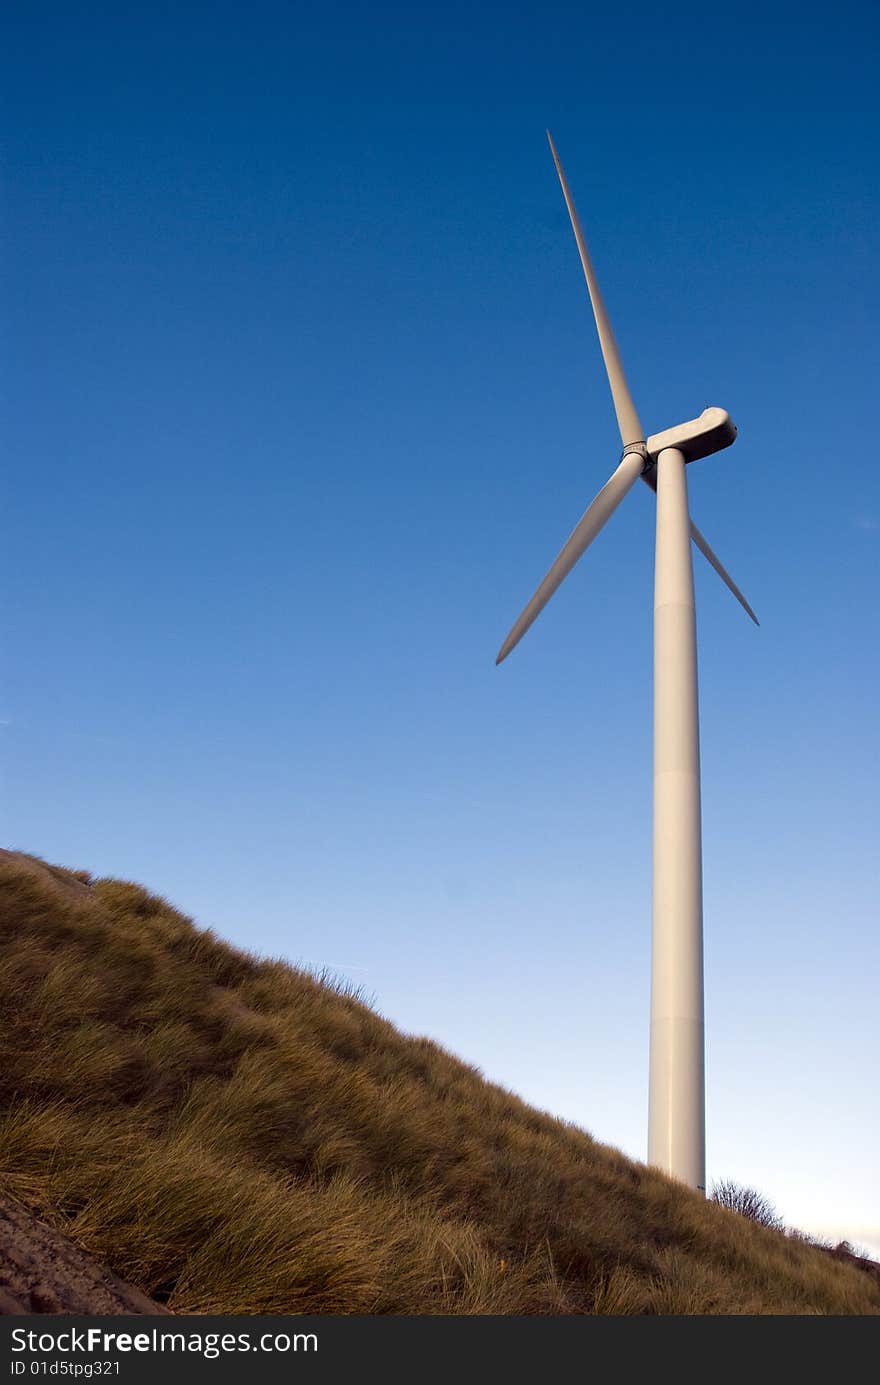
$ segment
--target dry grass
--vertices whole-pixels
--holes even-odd
[[[232,949],[138,886],[6,855],[0,862],[0,1166],[5,1185],[128,1279],[178,1312],[458,1314],[879,1313],[880,1289],[868,1275],[798,1240],[743,1219],[627,1159],[570,1125],[536,1111],[427,1040],[407,1038],[351,994],[277,961],[260,961]]]

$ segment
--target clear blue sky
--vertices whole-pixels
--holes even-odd
[[[652,432],[719,402],[740,425],[736,447],[688,469],[693,515],[761,616],[757,631],[696,554],[703,738],[709,1174],[759,1186],[792,1223],[880,1248],[871,1172],[877,1149],[877,607],[880,506],[875,455],[878,302],[877,11],[874,5],[462,5],[253,4],[13,4],[7,19],[3,168],[6,476],[3,492],[3,842],[66,864],[141,880],[240,945],[349,975],[404,1029],[430,1034],[499,1081],[641,1158],[645,1151],[649,964],[653,497],[639,486],[507,664],[493,667],[502,637],[584,507],[617,461],[619,445],[579,265],[543,131],[552,128],[576,196],[643,420]]]

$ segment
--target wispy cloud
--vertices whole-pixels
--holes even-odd
[[[367,967],[329,961],[318,961],[314,959],[299,959],[296,964],[301,967],[317,967],[335,971],[342,971],[367,972],[371,969]]]

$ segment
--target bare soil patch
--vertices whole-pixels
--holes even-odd
[[[7,1196],[0,1195],[0,1314],[71,1314],[94,1315],[123,1314],[166,1314],[166,1310],[88,1255],[70,1239],[41,1221],[22,1204]]]

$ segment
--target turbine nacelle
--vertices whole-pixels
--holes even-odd
[[[674,448],[682,452],[687,463],[710,455],[731,445],[736,440],[737,430],[726,410],[715,406],[706,408],[698,418],[681,424],[653,435],[646,440],[645,446],[649,458],[655,462],[663,449]]]

